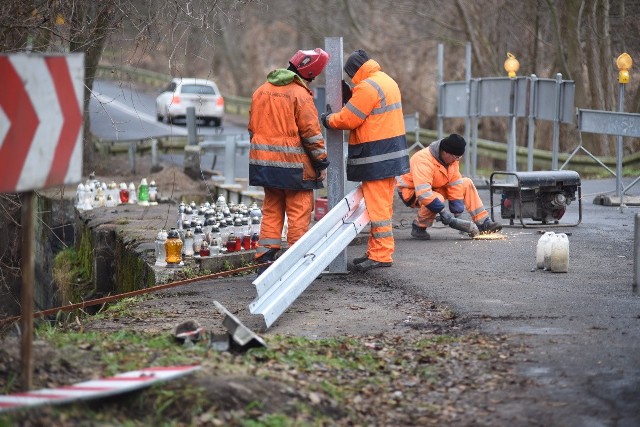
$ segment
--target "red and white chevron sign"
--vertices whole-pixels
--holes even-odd
[[[48,404],[61,404],[81,400],[86,400],[106,397],[146,387],[158,381],[165,381],[189,374],[201,368],[197,365],[188,365],[186,366],[151,367],[145,369],[123,373],[110,377],[83,382],[71,385],[54,388],[29,391],[0,396],[0,412],[15,410],[27,406],[36,406]]]
[[[0,93],[0,192],[18,192],[40,189],[52,186],[80,182],[82,175],[82,143],[84,68],[84,54],[70,54],[54,56],[34,54],[0,55],[0,80],[3,84]]]

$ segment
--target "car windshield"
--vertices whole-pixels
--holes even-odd
[[[215,90],[212,86],[204,85],[183,85],[180,91],[184,94],[188,93],[191,94],[214,95],[217,94]]]

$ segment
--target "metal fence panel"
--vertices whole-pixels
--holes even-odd
[[[444,82],[442,86],[443,105],[442,106],[442,116],[446,118],[467,117],[468,104],[467,95],[467,82]]]
[[[529,79],[526,77],[519,77],[512,79],[505,77],[500,77],[496,78],[486,78],[478,79],[478,88],[477,111],[479,116],[486,117],[508,117],[512,115],[511,106],[511,86],[514,85],[514,93],[516,97],[515,115],[519,117],[526,117],[528,113],[528,87]]]
[[[581,132],[593,133],[597,133],[627,137],[640,137],[640,114],[617,112],[611,112],[595,110],[578,109],[578,127]]]
[[[535,119],[542,120],[554,121],[556,118],[555,106],[557,94],[556,90],[557,82],[555,79],[536,79],[536,91],[537,89],[536,104],[534,113]],[[575,109],[574,105],[575,93],[575,82],[571,81],[562,81],[560,84],[560,114],[559,121],[566,123],[575,123]]]

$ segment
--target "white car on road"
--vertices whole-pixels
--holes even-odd
[[[217,85],[212,81],[204,79],[194,78],[174,78],[156,99],[156,113],[158,121],[165,121],[170,124],[176,119],[186,119],[187,107],[194,107],[196,118],[202,120],[207,124],[211,124],[217,127],[221,125],[224,112],[224,99],[221,95]]]

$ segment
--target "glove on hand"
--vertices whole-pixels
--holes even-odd
[[[449,203],[449,211],[457,217],[464,212],[464,202],[461,200],[450,200]]]
[[[448,225],[454,220],[454,216],[452,214],[445,210],[442,210],[439,215],[441,220],[444,225]]]
[[[331,108],[329,104],[326,105],[326,110],[325,112],[321,114],[321,122],[324,127],[328,129],[330,129],[332,128],[328,125],[327,120],[328,117],[332,112]]]
[[[352,95],[352,90],[350,85],[343,80],[342,81],[342,99],[343,105],[348,103]]]

